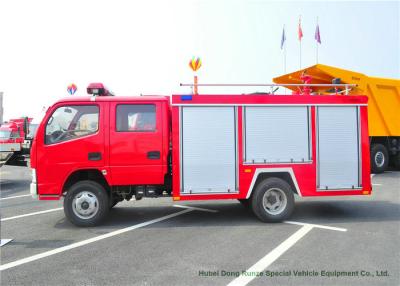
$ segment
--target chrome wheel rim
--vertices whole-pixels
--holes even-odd
[[[383,153],[384,152],[378,151],[375,155],[375,163],[377,167],[382,167],[384,165],[385,161],[385,157]]]
[[[287,205],[287,199],[286,195],[281,189],[277,188],[271,188],[266,191],[263,196],[262,203],[263,201],[263,207],[266,212],[272,215],[277,215],[283,212],[285,209]]]
[[[97,197],[91,192],[87,191],[83,191],[75,195],[75,196],[72,202],[72,207],[74,214],[78,217],[82,219],[90,219],[94,217],[97,213],[99,209],[99,203]]]

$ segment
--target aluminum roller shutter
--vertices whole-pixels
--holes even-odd
[[[234,107],[182,107],[181,122],[182,166],[182,179],[183,193],[224,193],[236,191],[236,120]]]
[[[317,141],[318,173],[318,188],[322,190],[327,189],[351,189],[354,187],[359,187],[360,168],[359,149],[359,131],[358,108],[346,106],[342,107],[338,106],[330,107],[318,107],[317,113],[318,135]]]
[[[308,107],[304,106],[270,106],[266,107],[246,107],[244,112],[245,124],[245,163],[265,163],[302,162],[310,160],[310,140]]]

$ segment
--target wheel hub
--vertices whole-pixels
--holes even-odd
[[[267,190],[264,194],[263,199],[263,206],[266,212],[273,215],[277,215],[284,211],[286,207],[287,203],[287,199],[286,194],[280,189],[276,188],[272,188]]]
[[[273,205],[277,203],[277,199],[275,195],[271,195],[267,197],[267,200],[269,204]]]
[[[82,191],[75,196],[72,203],[72,209],[75,215],[82,219],[89,219],[95,216],[97,213],[99,209],[99,203],[97,197],[92,192],[86,191]]]
[[[89,203],[85,201],[81,204],[81,208],[84,210],[87,210],[89,207]]]
[[[383,153],[384,152],[378,151],[375,155],[375,163],[378,168],[379,166],[379,168],[383,166],[385,162],[385,157]]]

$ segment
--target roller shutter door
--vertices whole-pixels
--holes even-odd
[[[182,172],[181,176],[183,189],[183,193],[224,193],[236,191],[236,119],[234,107],[182,107],[181,116],[181,152]]]
[[[246,107],[244,112],[245,128],[245,163],[273,163],[296,162],[310,161],[310,140],[308,107],[304,106],[269,106],[267,107]]]
[[[318,127],[317,136],[318,178],[318,188],[322,190],[327,189],[352,189],[360,186],[360,170],[359,141],[359,117],[357,107],[345,107],[333,106],[331,107],[318,107],[317,114],[317,123]]]

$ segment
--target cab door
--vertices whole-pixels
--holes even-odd
[[[162,163],[163,154],[162,141],[163,136],[162,123],[162,102],[149,102],[141,101],[140,103],[130,102],[122,103],[110,102],[110,143],[109,158],[111,175],[114,185],[132,185],[155,184],[164,184],[164,177]]]
[[[102,123],[104,119],[104,112],[105,108],[103,103],[78,103],[61,103],[55,106],[45,120],[45,124],[39,131],[36,136],[37,146],[37,169],[39,188],[42,195],[51,194],[58,194],[62,191],[62,187],[67,177],[73,172],[80,169],[99,169],[103,167],[105,163],[104,152],[104,128]]]

